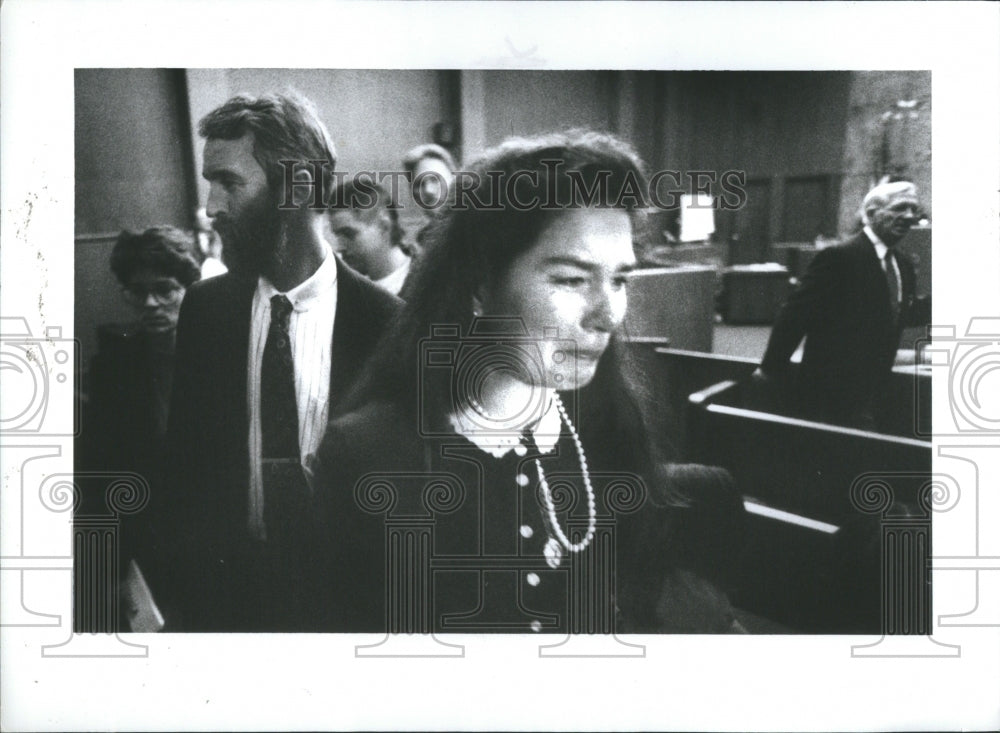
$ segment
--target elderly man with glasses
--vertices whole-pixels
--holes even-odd
[[[785,383],[796,402],[797,412],[807,418],[869,430],[877,429],[885,407],[883,398],[904,325],[917,325],[928,318],[930,301],[915,298],[915,274],[913,262],[896,248],[900,241],[924,216],[914,184],[904,181],[881,183],[868,192],[862,203],[862,230],[843,243],[822,250],[816,255],[797,289],[791,294],[776,319],[760,369],[754,374],[760,381]],[[806,340],[797,381],[791,384],[789,362],[804,336]]]

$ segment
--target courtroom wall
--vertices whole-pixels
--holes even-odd
[[[205,201],[207,189],[199,174],[202,143],[195,130],[198,119],[233,94],[296,89],[314,101],[337,146],[339,171],[396,170],[408,148],[431,140],[437,122],[453,131],[453,151],[466,160],[507,137],[577,126],[609,130],[632,142],[653,170],[744,171],[748,201],[738,212],[718,212],[715,239],[729,264],[775,259],[774,243],[836,236],[849,228],[862,195],[880,169],[889,166],[914,178],[929,209],[931,204],[930,74],[925,72],[732,72],[702,71],[494,70],[88,69],[76,73],[76,330],[86,360],[92,353],[97,323],[131,318],[106,264],[114,237],[123,227],[142,228],[155,224],[190,226],[192,208]],[[915,109],[887,125],[883,117],[901,101],[914,100]]]
[[[663,107],[658,164],[681,171],[742,171],[747,178],[747,205],[735,212],[718,211],[716,241],[730,243],[730,264],[765,261],[771,258],[770,244],[783,241],[811,241],[818,235],[835,236],[850,84],[850,72],[662,72],[659,102]]]
[[[74,332],[81,345],[81,365],[84,369],[96,347],[96,328],[99,323],[128,321],[133,316],[120,296],[119,285],[107,265],[116,235],[123,229],[141,230],[159,223],[190,228],[194,196],[188,132],[183,105],[183,71],[160,69],[78,69],[75,74],[75,293]]]
[[[849,114],[846,132],[847,141],[843,166],[844,173],[838,222],[842,233],[849,230],[855,225],[861,200],[871,185],[885,174],[898,175],[913,181],[918,187],[922,201],[930,214],[932,196],[931,73],[927,71],[858,71],[852,73]]]
[[[447,72],[430,70],[294,69],[192,69],[187,72],[190,91],[190,110],[195,160],[200,161],[204,142],[196,134],[197,121],[232,95],[240,93],[258,94],[295,90],[314,102],[320,117],[328,128],[337,151],[336,169],[350,173],[365,170],[387,171],[400,170],[403,156],[411,147],[432,141],[432,128],[436,122],[458,123],[449,114]],[[199,201],[207,198],[207,187],[199,175],[198,184]]]
[[[197,120],[235,93],[255,94],[295,89],[313,101],[332,135],[338,156],[337,170],[400,170],[403,154],[412,146],[430,141],[435,122],[457,123],[449,76],[458,72],[435,71],[248,69],[173,70],[155,69],[89,69],[76,72],[76,198],[75,333],[80,342],[84,369],[96,347],[96,328],[100,323],[128,321],[134,316],[119,295],[119,287],[107,264],[117,233],[123,228],[142,229],[159,223],[191,228],[193,209],[205,203],[208,189],[200,176],[202,141],[196,133]]]

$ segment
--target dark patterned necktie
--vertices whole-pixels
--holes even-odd
[[[279,540],[295,530],[295,517],[305,499],[305,480],[301,469],[298,435],[298,421],[292,353],[288,329],[292,306],[285,295],[276,295],[271,300],[271,321],[261,363],[260,394],[261,433],[262,443],[261,460],[264,497],[264,517],[269,540]]]
[[[892,250],[887,250],[883,260],[883,267],[885,274],[888,287],[890,306],[894,324],[898,321],[899,315],[899,286],[893,261],[893,255]]]

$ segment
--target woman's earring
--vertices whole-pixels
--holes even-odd
[[[482,314],[482,308],[480,302],[478,298],[473,298],[473,316],[479,318]]]

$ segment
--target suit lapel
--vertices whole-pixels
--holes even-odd
[[[912,302],[915,292],[915,274],[911,260],[907,255],[902,253],[897,250],[895,253],[896,260],[900,273],[902,292],[902,299],[905,307]]]
[[[329,401],[332,407],[337,405],[355,378],[365,354],[364,345],[370,335],[368,331],[370,324],[366,323],[367,295],[357,275],[344,265],[338,257],[337,262],[337,298],[332,347]]]
[[[245,518],[247,509],[249,477],[249,454],[248,441],[249,429],[247,384],[248,374],[248,356],[250,337],[253,295],[256,289],[256,281],[244,278],[234,278],[232,291],[220,307],[226,309],[220,321],[224,329],[219,339],[227,346],[220,350],[220,366],[225,378],[221,391],[225,394],[222,414],[231,416],[232,456],[231,469],[238,478],[232,483],[237,493],[232,500],[239,509],[235,516]]]
[[[858,252],[864,275],[865,291],[870,293],[871,301],[880,303],[884,302],[887,309],[889,300],[889,290],[885,272],[874,246],[865,233],[860,232],[857,239]]]

